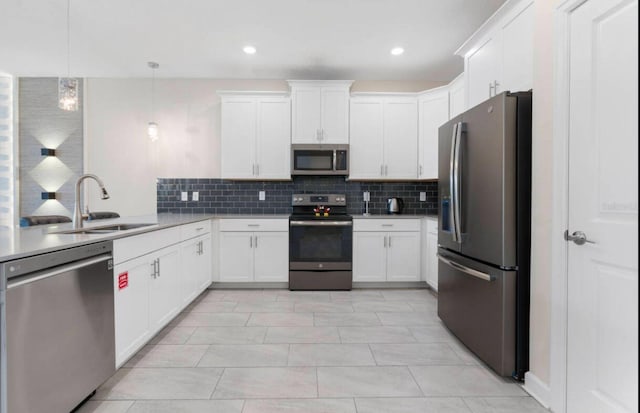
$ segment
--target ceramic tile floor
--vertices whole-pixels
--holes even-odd
[[[356,290],[348,292],[291,292],[287,290],[209,290],[202,295],[101,387],[93,398],[80,409],[80,413],[141,413],[269,413],[273,412],[336,413],[540,413],[547,412],[514,381],[497,377],[446,330],[436,315],[437,298],[429,290],[411,289],[395,290]]]

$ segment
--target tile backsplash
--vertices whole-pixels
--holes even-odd
[[[364,213],[363,191],[370,191],[369,213],[374,214],[386,214],[386,200],[391,197],[401,197],[405,203],[403,214],[437,214],[437,182],[410,181],[398,182],[361,182],[347,181],[344,177],[334,176],[295,176],[292,181],[237,181],[217,179],[157,178],[157,213],[173,212],[178,213],[245,214],[289,214],[291,210],[291,196],[295,193],[346,193],[348,212],[353,215]],[[258,191],[265,191],[266,195],[264,202],[258,199]],[[181,192],[188,192],[188,201],[181,201]],[[419,192],[426,192],[426,201],[419,201]],[[198,192],[199,201],[191,201],[194,190]]]

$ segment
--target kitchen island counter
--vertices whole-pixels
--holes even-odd
[[[36,255],[107,240],[112,240],[180,225],[211,219],[223,218],[228,219],[286,219],[290,216],[284,214],[262,215],[232,214],[186,214],[162,213],[156,214],[91,221],[84,221],[85,229],[121,224],[151,224],[137,228],[101,234],[67,234],[59,232],[74,230],[71,223],[57,224],[0,230],[0,262],[4,262]]]

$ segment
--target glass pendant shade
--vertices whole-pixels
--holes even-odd
[[[59,78],[58,83],[58,97],[59,101],[58,104],[59,108],[68,111],[78,111],[78,87],[79,83],[77,78]]]
[[[148,125],[148,135],[151,141],[155,141],[158,139],[159,135],[158,127],[157,123],[153,122],[149,122]]]

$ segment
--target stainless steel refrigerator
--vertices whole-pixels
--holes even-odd
[[[438,314],[448,329],[482,360],[499,374],[522,380],[528,368],[529,352],[529,312],[531,193],[531,92],[510,93],[506,91],[457,116],[439,128],[439,157]]]

